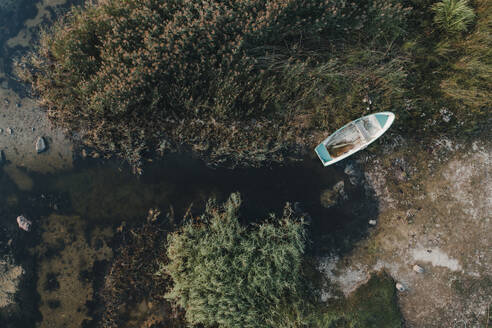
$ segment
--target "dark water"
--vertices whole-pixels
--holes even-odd
[[[307,159],[300,163],[283,166],[279,165],[260,169],[210,169],[200,161],[184,155],[169,155],[165,160],[148,164],[145,168],[142,176],[133,175],[127,166],[116,161],[87,160],[76,162],[74,169],[54,174],[40,174],[25,172],[32,180],[32,188],[28,191],[19,190],[6,174],[1,175],[0,199],[3,199],[3,206],[8,205],[8,198],[18,199],[14,204],[10,204],[10,211],[22,212],[34,218],[51,213],[55,207],[57,212],[79,216],[91,225],[116,226],[124,221],[128,224],[137,224],[144,221],[150,208],[158,208],[167,213],[172,206],[178,220],[190,206],[193,214],[200,214],[207,200],[211,197],[223,202],[232,192],[240,192],[243,199],[243,208],[242,215],[245,222],[257,221],[268,217],[270,213],[280,214],[286,202],[298,202],[301,208],[310,214],[313,219],[311,223],[314,237],[342,229],[376,214],[376,206],[370,206],[372,200],[360,186],[353,186],[343,172],[344,164],[324,168],[317,159]],[[345,189],[349,198],[340,205],[328,210],[320,205],[320,195],[323,190],[332,188],[338,181],[345,181]]]
[[[377,215],[377,204],[361,185],[352,185],[343,171],[347,162],[325,169],[317,159],[308,159],[296,164],[259,169],[210,169],[200,161],[184,155],[172,155],[161,161],[147,164],[143,176],[135,176],[127,166],[118,161],[90,160],[77,161],[73,170],[50,174],[22,173],[31,180],[31,190],[21,190],[7,174],[0,169],[0,253],[13,253],[15,261],[23,266],[27,273],[21,286],[22,290],[19,301],[28,321],[15,316],[11,319],[16,321],[15,327],[33,327],[34,322],[43,319],[37,308],[40,302],[36,287],[38,276],[46,274],[37,271],[43,258],[35,257],[30,250],[47,241],[40,237],[48,220],[48,216],[53,213],[79,217],[84,223],[84,234],[90,236],[92,231],[106,227],[113,231],[125,221],[126,227],[137,226],[145,222],[149,208],[159,208],[164,213],[173,207],[177,223],[190,206],[193,215],[199,215],[210,196],[222,202],[233,192],[240,192],[244,201],[240,219],[246,224],[267,218],[271,212],[280,215],[286,202],[297,203],[297,207],[310,214],[311,220],[307,228],[310,241],[308,249],[308,255],[324,255],[347,252],[367,231],[367,221]],[[320,205],[320,194],[340,181],[344,181],[347,198],[328,210]],[[14,218],[22,212],[33,221],[34,230],[27,234],[18,228]],[[100,285],[106,271],[94,269],[90,279]],[[71,227],[67,227],[67,234],[80,235]],[[118,241],[107,243],[115,250],[118,246]],[[0,312],[0,322],[11,320],[2,317]],[[58,311],[60,316],[65,310],[61,307]]]
[[[243,200],[241,219],[244,224],[261,221],[273,213],[280,215],[286,202],[290,202],[311,215],[308,231],[310,242],[308,251],[310,255],[324,255],[335,252],[341,253],[349,251],[354,243],[367,233],[367,221],[377,215],[377,204],[361,185],[352,186],[343,171],[346,161],[337,166],[324,168],[317,159],[309,158],[299,163],[260,169],[210,169],[198,160],[186,155],[170,155],[163,160],[146,165],[143,176],[135,176],[127,166],[117,161],[95,160],[78,160],[70,171],[60,171],[53,174],[39,174],[17,170],[19,180],[15,181],[0,166],[0,258],[9,255],[16,264],[22,265],[25,271],[16,300],[18,307],[10,313],[0,310],[0,327],[23,327],[48,326],[43,322],[42,305],[44,296],[39,293],[39,284],[43,276],[57,277],[56,269],[51,267],[48,273],[42,269],[49,259],[37,255],[35,249],[52,241],[43,239],[42,235],[52,213],[70,216],[77,216],[83,225],[60,227],[74,240],[99,233],[104,228],[114,231],[124,222],[126,227],[137,226],[145,222],[148,210],[157,207],[164,213],[173,209],[177,224],[189,207],[193,215],[199,215],[210,196],[222,202],[233,192],[240,192]],[[12,61],[31,49],[20,47],[10,48],[5,46],[5,41],[17,34],[25,21],[36,16],[36,0],[22,0],[0,10],[0,68],[6,75],[0,82],[22,94],[25,90],[12,75]],[[345,181],[345,191],[348,197],[337,206],[327,209],[320,205],[320,194],[341,180]],[[106,271],[97,261],[89,275],[80,275],[77,279],[89,279],[94,286],[100,285]],[[33,221],[33,230],[27,234],[18,228],[15,219],[21,213]],[[73,314],[62,301],[51,300],[51,305],[62,304],[53,314],[57,316],[69,316]],[[62,12],[72,4],[82,3],[82,0],[71,0],[57,10]],[[115,249],[119,246],[118,240],[107,238],[109,246]],[[56,279],[48,279],[48,287],[57,285]],[[61,257],[58,249],[53,251],[52,257]],[[90,311],[98,306],[86,304]]]

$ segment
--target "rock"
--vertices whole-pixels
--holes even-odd
[[[327,189],[323,191],[320,196],[320,200],[321,206],[323,206],[325,208],[330,208],[337,204],[338,198],[338,197],[337,193],[332,190],[328,189]]]
[[[321,206],[325,207],[326,208],[330,208],[334,206],[342,199],[347,199],[347,196],[344,190],[344,183],[343,181],[339,181],[338,183],[334,185],[332,189],[327,189],[322,192],[320,196],[320,200]]]
[[[84,148],[83,150],[82,148],[81,153],[82,158],[86,158],[87,156],[87,152]]]
[[[407,291],[406,290],[406,289],[404,285],[398,282],[397,284],[396,282],[396,289],[401,292]]]
[[[45,151],[47,148],[46,142],[45,141],[43,137],[38,137],[38,138],[36,142],[36,149],[37,153],[41,153]]]
[[[10,101],[6,98],[4,100],[5,105],[9,105]]]
[[[13,129],[9,127],[6,129],[6,130],[9,135],[12,135],[13,133]]]
[[[345,167],[344,172],[349,178],[349,180],[352,185],[356,185],[360,182],[362,175],[362,174],[359,169],[358,171],[355,167],[354,164],[349,164]]]
[[[22,215],[21,215],[17,217],[17,221],[19,228],[25,231],[30,231],[30,230],[32,223],[31,221],[26,218]]]
[[[413,271],[414,271],[421,274],[425,272],[425,270],[421,267],[418,265],[414,265],[413,267]]]
[[[92,159],[93,158],[95,159],[100,158],[100,154],[96,152],[95,151],[92,155]]]
[[[369,220],[368,224],[369,222],[369,225],[374,226],[376,226],[377,222],[376,220]]]
[[[3,133],[3,129],[1,127],[0,129],[0,133]]]
[[[21,107],[21,103],[16,103],[16,107],[19,108]]]

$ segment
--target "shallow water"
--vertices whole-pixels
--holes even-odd
[[[259,221],[268,217],[270,213],[280,214],[286,202],[295,203],[312,217],[308,227],[310,240],[309,254],[325,254],[336,251],[341,252],[350,250],[353,243],[366,233],[368,219],[377,214],[377,204],[361,185],[352,186],[343,172],[345,163],[325,169],[314,156],[299,163],[260,169],[211,169],[189,155],[169,155],[164,160],[146,164],[143,176],[135,176],[127,166],[116,160],[78,159],[71,170],[59,170],[49,174],[40,174],[9,164],[0,167],[0,257],[9,256],[25,270],[14,305],[0,310],[0,327],[96,327],[97,291],[104,277],[104,263],[110,263],[115,249],[119,246],[114,233],[119,229],[137,226],[146,220],[149,208],[158,208],[164,213],[174,211],[176,225],[189,208],[193,215],[199,215],[209,197],[215,197],[219,202],[225,200],[231,192],[240,191],[243,199],[241,219],[244,223]],[[24,0],[18,1],[0,0],[0,87],[22,93],[26,90],[12,77],[12,59],[30,50],[40,24],[52,20],[56,15],[51,5],[81,3],[81,0]],[[348,199],[329,209],[321,207],[319,194],[344,180]],[[16,218],[21,213],[33,221],[32,232],[24,232],[17,227]]]
[[[26,286],[31,286],[19,304],[30,309],[29,320],[22,320],[15,314],[0,320],[15,322],[15,326],[32,327],[35,320],[37,328],[68,324],[51,318],[72,317],[70,327],[93,326],[90,303],[94,296],[94,282],[103,280],[104,271],[98,272],[95,267],[98,262],[111,262],[112,251],[118,247],[113,238],[116,230],[124,223],[128,227],[144,223],[149,208],[159,208],[164,213],[173,207],[177,223],[190,206],[194,216],[201,213],[208,198],[214,197],[219,201],[225,200],[231,192],[240,191],[244,202],[241,218],[244,223],[265,219],[272,213],[280,214],[286,202],[296,203],[313,217],[308,228],[310,240],[309,254],[326,254],[336,251],[347,251],[366,231],[367,221],[378,209],[360,186],[352,186],[343,172],[343,165],[324,168],[317,159],[308,159],[296,164],[259,169],[211,169],[198,160],[186,155],[170,155],[163,160],[147,164],[141,177],[133,175],[127,166],[117,161],[87,159],[78,161],[73,169],[52,174],[31,173],[15,167],[15,172],[23,178],[10,179],[4,168],[0,171],[0,251],[13,253],[16,261],[23,265],[31,278]],[[320,195],[323,190],[332,188],[338,181],[344,181],[348,199],[337,206],[327,209],[320,205]],[[19,230],[15,221],[16,215],[25,214],[33,223],[33,230],[28,233]],[[50,281],[55,281],[56,289],[46,288]]]

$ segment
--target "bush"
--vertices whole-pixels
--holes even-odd
[[[490,96],[490,90],[492,90],[492,2],[485,0],[479,0],[477,3],[477,23],[475,29],[466,38],[453,41],[451,45],[456,55],[445,75],[441,83],[441,89],[445,95],[456,102],[459,109],[457,115],[461,121],[467,122],[465,128],[474,127],[476,128],[485,123],[490,117],[490,109],[492,105],[492,100]]]
[[[121,155],[135,165],[139,165],[141,154],[147,151],[175,149],[184,144],[190,145],[211,162],[220,163],[232,160],[235,164],[250,165],[267,161],[282,161],[285,153],[296,154],[301,140],[308,140],[305,130],[299,128],[296,117],[304,115],[326,95],[320,79],[291,74],[288,68],[293,67],[300,73],[318,71],[324,74],[322,67],[344,52],[344,44],[362,43],[367,47],[380,48],[387,56],[393,41],[403,35],[407,11],[398,0],[331,1],[303,0],[243,1],[231,0],[167,1],[145,0],[101,0],[81,8],[75,8],[51,29],[42,34],[39,49],[17,66],[19,74],[30,83],[53,121],[81,135],[89,146]],[[281,70],[271,62],[289,63]]]
[[[168,236],[167,254],[169,262],[164,269],[171,277],[174,284],[171,290],[166,296],[186,311],[186,318],[190,325],[201,324],[206,326],[233,327],[297,327],[302,325],[302,301],[304,292],[303,283],[302,264],[306,238],[302,221],[295,220],[291,209],[287,206],[284,212],[284,217],[276,222],[267,222],[252,228],[242,227],[238,220],[238,210],[241,203],[239,194],[232,194],[227,202],[221,207],[211,200],[208,204],[205,214],[195,221],[186,223],[179,231]]]
[[[473,9],[468,6],[468,0],[444,0],[433,5],[432,9],[435,14],[434,21],[440,29],[449,34],[454,34],[465,31],[472,22],[475,16]]]

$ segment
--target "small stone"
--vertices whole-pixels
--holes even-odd
[[[401,292],[407,291],[406,290],[406,289],[404,285],[398,282],[397,284],[396,282],[396,289]]]
[[[22,215],[21,215],[17,217],[17,221],[19,228],[25,231],[30,231],[30,230],[32,223],[31,221],[26,218]]]
[[[374,220],[369,220],[369,225],[374,226],[376,226],[377,222],[377,221],[373,219]]]
[[[45,151],[47,148],[46,143],[43,137],[38,137],[37,141],[36,142],[36,149],[37,153],[41,153]]]
[[[92,155],[92,158],[96,159],[100,157],[100,154],[96,152],[95,151]]]
[[[4,100],[5,105],[9,105],[10,102],[9,101],[6,97]]]
[[[418,265],[414,265],[413,267],[413,271],[414,271],[421,274],[424,273],[424,269],[420,266]]]
[[[0,133],[3,133],[3,129],[1,127],[0,129]]]
[[[34,132],[35,130],[34,126],[33,128],[32,126],[31,131]]]
[[[81,156],[84,158],[88,157],[87,156],[87,151],[84,149],[82,149],[81,152]]]
[[[19,108],[21,107],[21,103],[16,103],[16,107]]]
[[[9,127],[9,128],[6,129],[7,133],[10,135],[14,134],[13,133],[13,129]]]
[[[355,164],[349,164],[344,168],[344,172],[349,178],[349,180],[352,185],[357,185],[361,181],[362,175],[360,171],[353,165]]]

